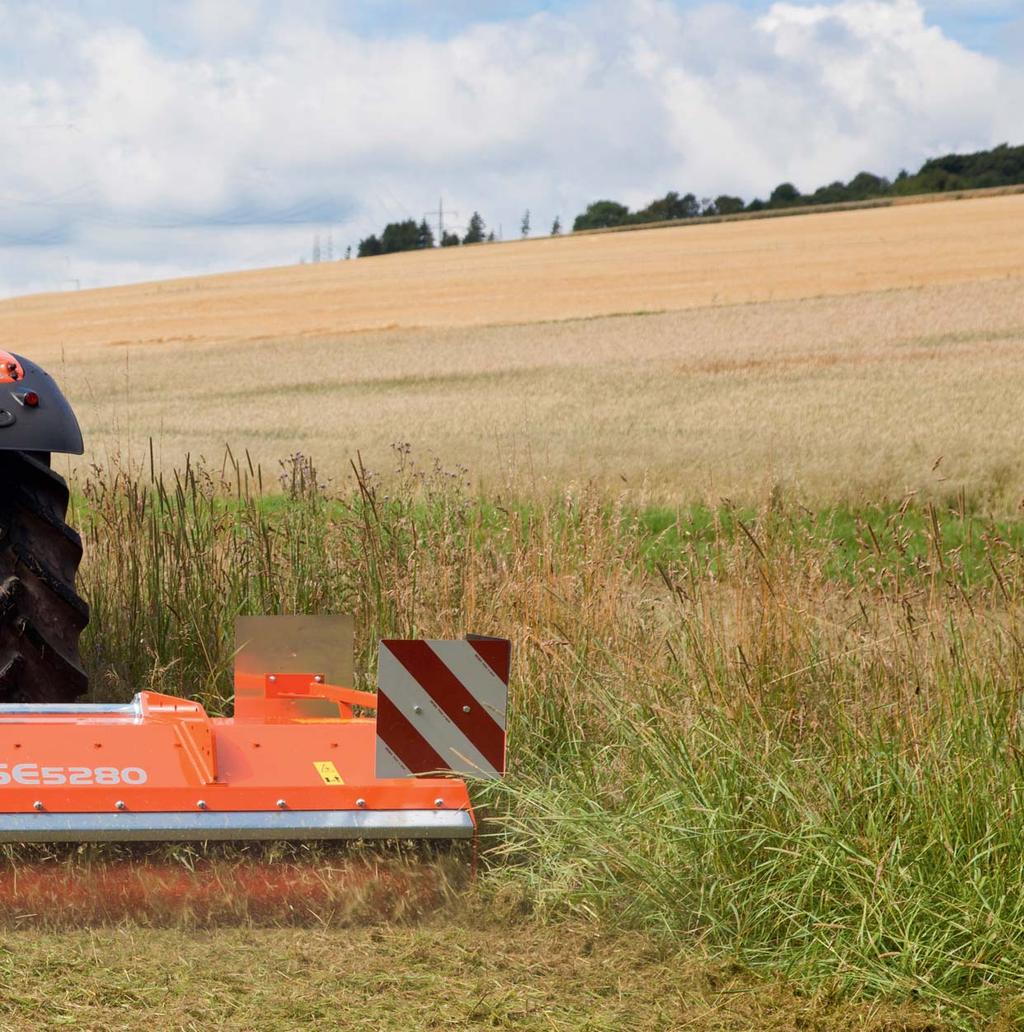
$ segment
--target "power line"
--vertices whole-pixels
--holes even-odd
[[[446,213],[443,204],[443,197],[440,197],[437,211],[429,211],[424,213],[424,219],[437,215],[438,233],[437,242],[440,246],[445,236],[444,218]],[[448,214],[457,218],[460,212],[454,211],[449,211]]]

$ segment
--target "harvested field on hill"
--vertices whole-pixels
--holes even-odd
[[[868,292],[1020,275],[1024,195],[993,198],[601,235],[568,236],[504,244],[391,255],[378,258],[273,269],[74,293],[17,298],[0,304],[0,333],[34,355],[87,346],[320,339],[354,331],[477,326],[557,320]]]
[[[148,461],[150,438],[159,464],[170,467],[192,453],[217,461],[227,443],[273,469],[277,460],[297,449],[314,456],[327,476],[343,477],[356,450],[375,468],[390,468],[389,445],[402,440],[483,482],[543,493],[572,478],[666,498],[758,497],[777,484],[809,502],[918,492],[944,496],[965,488],[998,507],[1015,506],[1023,484],[1018,411],[1024,385],[1024,293],[1019,244],[1024,228],[1024,196],[1007,197],[458,249],[9,301],[0,306],[5,343],[43,362],[62,379],[81,416],[91,458],[121,454]]]

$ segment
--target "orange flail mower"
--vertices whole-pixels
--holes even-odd
[[[74,587],[82,540],[66,523],[69,488],[50,466],[51,453],[83,453],[78,420],[57,385],[42,368],[22,356],[0,351],[0,841],[276,839],[367,837],[452,838],[473,836],[476,825],[463,775],[494,777],[504,774],[506,705],[510,658],[509,641],[472,636],[463,641],[392,640],[381,642],[377,693],[352,690],[352,620],[347,617],[242,617],[237,623],[234,717],[212,717],[196,702],[144,690],[124,705],[77,703],[89,687],[78,644],[90,610]]]
[[[64,704],[0,704],[0,841],[399,838],[462,838],[474,835],[475,821],[465,781],[456,772],[492,777],[502,773],[509,642],[474,637],[464,641],[382,641],[380,692],[370,693],[333,685],[315,661],[338,651],[332,638],[346,638],[347,618],[271,617],[250,620],[263,636],[241,644],[236,665],[235,714],[230,718],[211,718],[199,703],[144,690],[126,705]],[[294,672],[307,658],[290,641],[317,638],[307,654],[312,663],[305,672]]]

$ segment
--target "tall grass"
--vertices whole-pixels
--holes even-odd
[[[97,697],[121,697],[148,685],[196,696],[216,710],[228,704],[233,616],[250,612],[354,612],[359,678],[372,680],[373,642],[381,635],[504,633],[515,642],[511,776],[500,786],[480,790],[495,818],[484,888],[546,914],[572,911],[651,930],[843,992],[919,998],[944,1006],[966,1023],[1024,997],[1024,818],[1021,710],[1023,573],[1019,528],[973,518],[963,498],[951,510],[905,506],[873,511],[811,514],[776,498],[751,513],[722,508],[653,516],[583,491],[540,502],[470,495],[459,473],[419,471],[402,448],[387,488],[358,464],[350,486],[322,485],[311,463],[296,455],[269,484],[244,462],[216,475],[195,466],[167,479],[108,472],[83,483],[77,504],[87,543],[83,583],[94,610],[87,644]]]

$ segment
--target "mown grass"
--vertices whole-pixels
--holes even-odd
[[[704,1032],[748,1032],[752,1029],[828,1032],[937,1032],[942,1026],[920,1008],[873,1003],[851,1004],[822,995],[809,996],[780,980],[768,983],[730,962],[711,963],[637,933],[608,933],[581,921],[545,927],[535,922],[499,921],[480,906],[442,915],[412,928],[388,926],[353,927],[340,934],[329,929],[241,928],[184,937],[171,929],[103,928],[17,936],[0,954],[0,1029],[156,1030],[282,1030],[338,1029],[378,1032],[515,1029],[524,1032],[673,1032],[682,1028]]]
[[[824,993],[925,1002],[964,1027],[1024,1012],[1024,813],[1021,795],[1022,571],[1022,525],[978,517],[963,497],[947,506],[903,504],[812,512],[776,496],[757,509],[638,510],[582,490],[541,502],[471,495],[460,472],[420,471],[404,450],[386,485],[357,467],[353,490],[326,489],[309,462],[296,456],[269,485],[244,463],[216,476],[197,467],[163,479],[107,472],[82,485],[77,507],[87,544],[83,581],[94,615],[86,645],[97,697],[117,698],[147,685],[198,697],[216,711],[228,705],[233,616],[261,612],[354,612],[359,680],[372,683],[373,644],[379,636],[502,633],[515,640],[511,775],[503,785],[477,791],[493,816],[482,893],[542,916],[574,915],[732,958]]]

